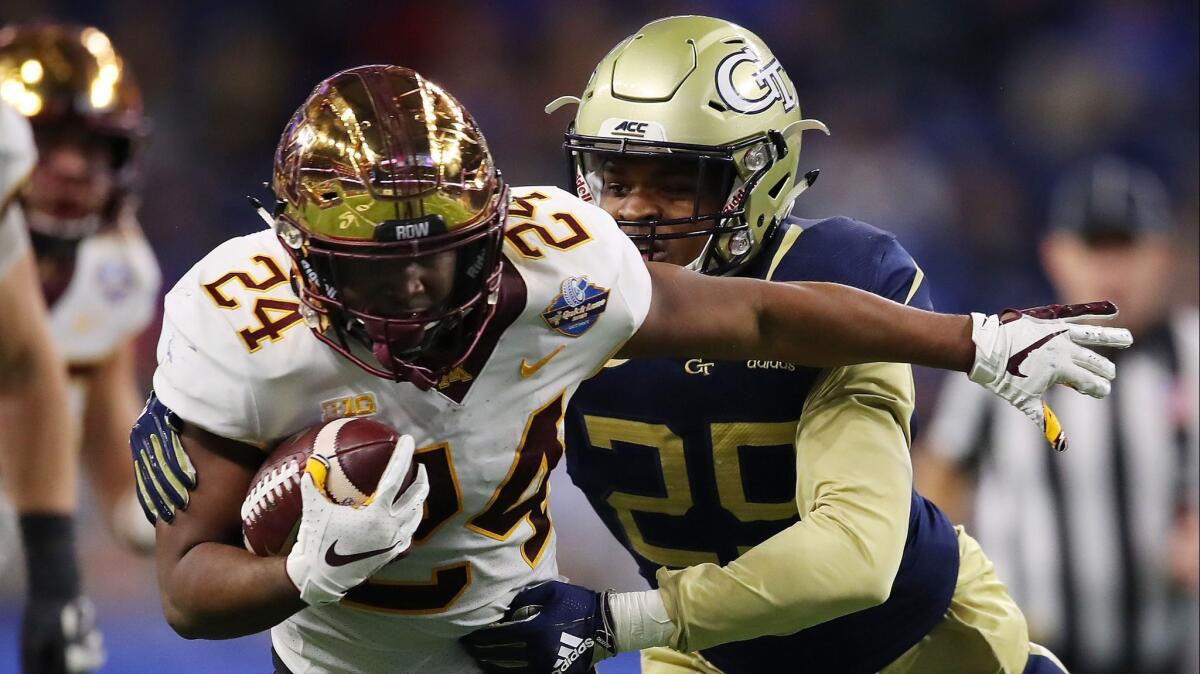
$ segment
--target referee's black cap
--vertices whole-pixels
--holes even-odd
[[[1094,159],[1063,176],[1055,187],[1051,202],[1049,227],[1053,231],[1072,233],[1093,244],[1131,242],[1147,234],[1171,232],[1174,228],[1166,189],[1162,181],[1150,169],[1112,155],[1105,155]]]

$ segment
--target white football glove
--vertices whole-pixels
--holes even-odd
[[[310,458],[300,484],[303,503],[301,520],[296,541],[286,560],[287,573],[306,603],[316,606],[337,602],[352,588],[360,584],[407,550],[420,523],[429,487],[424,466],[419,466],[414,482],[401,494],[400,488],[413,460],[414,444],[412,437],[405,434],[398,440],[374,494],[361,506],[337,505],[324,494],[325,470],[319,460]]]
[[[1132,344],[1132,336],[1126,329],[1080,325],[1083,321],[1112,319],[1118,314],[1117,307],[1108,301],[1084,304],[1052,305],[1023,310],[1007,310],[999,315],[972,314],[972,339],[976,346],[976,360],[969,374],[970,379],[1009,402],[1037,424],[1053,447],[1058,451],[1066,450],[1066,437],[1054,414],[1041,399],[1050,386],[1064,384],[1093,397],[1102,398],[1109,394],[1116,369],[1114,363],[1087,347],[1126,348]]]

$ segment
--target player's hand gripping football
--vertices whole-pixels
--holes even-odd
[[[487,673],[502,672],[512,674],[581,674],[591,671],[595,663],[614,654],[615,640],[607,598],[609,592],[596,592],[580,586],[556,581],[548,581],[525,589],[514,598],[503,620],[471,633],[460,639],[464,646]]]
[[[413,459],[414,443],[411,436],[404,435],[398,440],[374,494],[362,506],[342,505],[331,501],[325,494],[326,469],[318,458],[310,458],[300,482],[303,505],[297,539],[285,563],[289,577],[299,590],[301,598],[310,605],[322,605],[338,601],[350,589],[360,584],[408,549],[423,514],[423,505],[429,490],[425,468],[419,465],[415,480],[405,489],[401,490]]]
[[[137,493],[139,502],[147,518],[152,524],[158,519],[171,523],[177,510],[186,510],[189,499],[189,490],[196,487],[196,472],[178,437],[183,427],[180,418],[162,403],[152,391],[141,414],[132,428],[130,436],[130,447],[133,457]]]
[[[976,346],[976,360],[969,374],[970,379],[1009,402],[1037,424],[1053,447],[1060,452],[1068,447],[1066,437],[1054,414],[1041,398],[1054,384],[1064,384],[1093,397],[1102,398],[1109,394],[1117,369],[1110,360],[1093,351],[1091,347],[1125,348],[1133,344],[1129,330],[1079,324],[1091,320],[1109,320],[1117,316],[1117,307],[1108,301],[1084,304],[1051,305],[1022,310],[1006,310],[997,315],[972,314],[972,339]]]

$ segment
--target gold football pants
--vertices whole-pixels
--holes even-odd
[[[996,575],[992,564],[976,541],[960,527],[956,527],[960,553],[960,562],[956,588],[950,605],[942,621],[919,642],[883,670],[880,674],[1019,674],[1024,671],[1030,655],[1040,655],[1050,660],[1066,673],[1065,668],[1044,648],[1030,643],[1025,618]],[[641,652],[642,674],[723,674],[697,653],[685,654],[666,648],[653,648]]]

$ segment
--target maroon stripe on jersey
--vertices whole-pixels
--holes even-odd
[[[500,288],[495,312],[473,351],[460,367],[468,375],[455,377],[445,387],[438,385],[438,391],[457,403],[462,403],[475,380],[493,353],[501,335],[519,316],[525,307],[527,299],[527,290],[524,280],[514,266],[506,260],[502,260]]]

